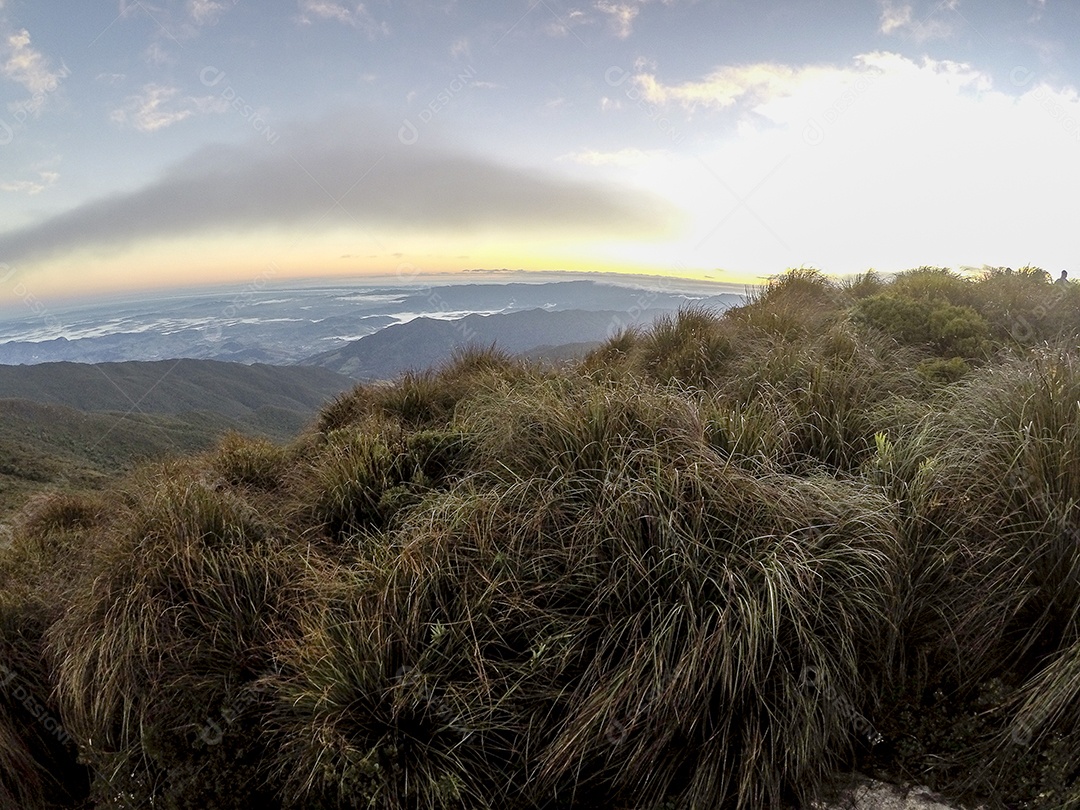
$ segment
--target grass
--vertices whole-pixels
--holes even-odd
[[[1030,269],[969,277],[922,267],[891,280],[872,274],[841,284],[813,271],[790,271],[723,316],[691,308],[646,330],[618,334],[574,367],[530,366],[491,349],[466,351],[442,368],[356,389],[328,404],[310,428],[287,445],[230,434],[202,455],[142,468],[101,496],[39,495],[8,524],[0,557],[0,661],[25,689],[0,689],[0,805],[39,808],[500,808],[794,808],[828,794],[838,775],[859,768],[899,781],[918,781],[991,806],[1070,807],[1080,804],[1080,562],[1076,552],[1080,495],[1080,323],[1059,309],[1073,294]],[[1006,324],[1027,306],[1050,342],[1018,341]],[[942,343],[952,316],[963,310],[963,325],[982,324],[977,343]],[[48,715],[71,736],[59,741],[40,719]],[[33,691],[41,711],[18,696]]]

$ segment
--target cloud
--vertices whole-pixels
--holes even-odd
[[[726,65],[718,67],[701,79],[667,85],[659,76],[655,65],[642,63],[636,73],[611,70],[608,80],[614,84],[630,84],[646,102],[666,107],[680,106],[690,113],[697,111],[726,111],[738,115],[746,122],[764,118],[778,124],[803,122],[826,113],[833,116],[837,108],[845,110],[867,95],[869,88],[904,94],[924,91],[928,98],[935,97],[946,87],[950,93],[980,95],[992,89],[993,83],[989,76],[963,63],[925,58],[920,63],[891,52],[874,52],[859,55],[848,65],[821,64],[799,65],[765,62],[746,65]]]
[[[186,97],[173,102],[180,88],[152,83],[144,86],[141,93],[128,97],[124,106],[113,111],[109,119],[122,126],[130,126],[139,131],[148,133],[163,129],[188,118],[197,113],[223,112],[227,107],[227,103],[223,99],[211,97]]]
[[[387,229],[410,232],[455,232],[562,233],[637,239],[667,232],[679,220],[680,212],[651,194],[611,185],[575,181],[537,171],[503,165],[481,157],[445,148],[405,146],[347,120],[285,131],[276,147],[261,143],[203,148],[142,189],[94,200],[34,225],[0,234],[0,261],[13,263],[96,247],[129,247],[142,240],[214,233],[234,233],[273,227]]]
[[[450,49],[451,56],[455,58],[471,58],[471,47],[468,38],[462,37],[453,42]]]
[[[594,150],[584,150],[564,155],[560,159],[591,166],[606,166],[629,167],[641,165],[649,161],[653,156],[648,152],[635,148],[626,148],[611,152],[605,152]]]
[[[610,17],[616,36],[621,39],[627,39],[633,32],[633,24],[640,11],[640,7],[636,4],[612,2],[605,0],[600,0],[596,4],[597,9]]]
[[[752,113],[774,120],[786,119],[794,109],[804,118],[837,104],[850,105],[853,85],[873,84],[884,77],[893,84],[925,85],[927,92],[948,84],[958,91],[983,91],[993,85],[989,77],[965,64],[946,60],[922,59],[922,65],[890,52],[874,52],[856,56],[851,65],[815,64],[798,66],[772,62],[720,66],[701,79],[667,85],[658,75],[655,65],[643,63],[634,74],[612,69],[607,80],[614,85],[630,84],[646,102],[662,106],[680,106],[689,112],[729,110],[738,113]]]
[[[371,39],[391,34],[387,22],[378,22],[367,9],[364,3],[357,3],[351,7],[333,0],[298,0],[301,13],[300,23],[309,25],[318,20],[326,20],[335,21],[361,30]]]
[[[912,4],[906,3],[898,3],[893,0],[879,0],[881,11],[879,31],[887,35],[900,35],[911,38],[918,42],[952,37],[956,30],[956,21],[960,0],[939,0],[926,13],[917,13]],[[951,18],[944,17],[949,12],[955,12]]]
[[[198,25],[212,24],[216,23],[221,14],[226,10],[228,6],[220,0],[189,0],[188,5],[189,14],[194,22]]]
[[[552,7],[545,4],[536,4],[545,7],[551,19],[543,27],[546,33],[552,36],[563,37],[573,32],[575,28],[586,26],[606,27],[617,39],[627,39],[633,34],[635,23],[643,8],[656,0],[592,0],[586,7],[573,9],[560,16]],[[669,8],[684,0],[659,0],[659,4]]]
[[[159,67],[165,65],[174,65],[178,61],[175,55],[172,53],[159,42],[154,41],[143,51],[143,58],[148,65],[155,67]]]
[[[184,42],[198,38],[201,26],[213,24],[229,5],[236,5],[230,0],[160,0],[156,3],[151,0],[119,0],[119,18],[127,19],[139,16],[144,17],[155,43],[159,40],[167,40],[182,48]],[[174,63],[176,59],[162,50],[154,51],[149,49],[143,56],[153,63]]]
[[[0,182],[0,191],[11,193],[21,193],[31,195],[38,194],[56,183],[60,176],[56,171],[39,171],[37,180],[21,180]]]
[[[734,105],[741,100],[768,98],[787,92],[801,77],[794,67],[776,63],[759,63],[755,64],[720,67],[702,79],[673,85],[664,84],[654,73],[643,70],[633,75],[630,79],[647,102],[660,105],[677,104],[691,110],[699,108],[726,108]]]
[[[548,35],[561,37],[570,34],[575,28],[583,26],[602,26],[606,21],[608,29],[619,39],[627,39],[633,34],[635,23],[643,8],[657,0],[593,0],[586,8],[575,8],[560,16],[552,7],[542,4],[552,19],[543,27]],[[658,0],[662,6],[675,6],[680,0]]]
[[[897,5],[887,0],[881,3],[882,8],[880,26],[880,33],[891,34],[896,31],[908,28],[912,24],[913,10],[912,5]]]
[[[0,70],[0,75],[21,85],[32,97],[18,106],[37,115],[44,106],[47,96],[57,90],[61,81],[71,73],[63,63],[59,69],[54,69],[47,58],[31,45],[31,37],[27,30],[23,29],[6,35],[0,51],[0,57],[4,60]]]
[[[579,26],[592,24],[593,20],[583,11],[575,8],[563,17],[551,12],[553,18],[545,25],[544,30],[549,36],[558,37],[564,37],[572,33],[573,29]]]
[[[696,81],[665,84],[658,69],[645,65],[673,121],[680,107],[723,120],[707,124],[714,138],[699,143],[693,153],[649,154],[649,162],[620,169],[635,185],[660,191],[693,212],[685,261],[691,265],[774,272],[776,267],[811,264],[836,273],[858,272],[872,266],[888,271],[921,265],[1076,263],[1069,206],[1060,206],[1080,183],[1080,164],[1074,159],[1080,142],[1080,91],[1055,85],[1020,67],[996,82],[989,73],[959,62],[907,58],[896,53],[873,52],[840,64],[721,66]],[[593,164],[606,160],[606,155],[580,155]],[[1024,200],[1023,212],[1001,200]]]

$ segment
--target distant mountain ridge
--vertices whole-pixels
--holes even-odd
[[[353,381],[325,369],[301,366],[248,365],[211,360],[182,359],[167,361],[132,361],[117,363],[87,364],[66,362],[16,366],[0,366],[0,398],[22,399],[44,404],[62,405],[86,412],[127,411],[175,415],[185,413],[209,412],[231,419],[244,419],[260,411],[272,409],[310,416],[328,399],[352,387]]]
[[[316,355],[303,361],[304,365],[314,365],[360,380],[389,380],[408,370],[423,370],[449,360],[455,351],[470,346],[488,347],[492,345],[511,354],[525,354],[540,349],[550,352],[558,347],[570,344],[584,345],[602,341],[623,328],[651,323],[658,315],[674,310],[667,308],[644,308],[637,311],[532,310],[490,315],[475,314],[451,321],[428,318],[421,318],[386,328],[336,349]]]
[[[184,294],[158,299],[100,301],[54,312],[48,321],[33,313],[0,314],[0,364],[31,364],[55,362],[103,363],[187,358],[281,365],[304,363],[306,359],[346,347],[348,343],[421,317],[448,321],[476,314],[512,314],[538,309],[549,311],[571,310],[616,313],[630,320],[691,305],[720,310],[744,301],[733,285],[661,279],[574,280],[486,283],[441,279],[423,287],[422,280],[400,280],[387,286],[349,284],[302,286],[268,284],[263,290],[239,289],[192,290]],[[564,335],[549,343],[587,342],[586,338]]]
[[[20,366],[0,366],[0,520],[32,493],[44,489],[94,489],[150,459],[189,454],[209,449],[230,431],[288,441],[309,424],[325,401],[353,387],[353,381],[318,367],[246,365],[206,360],[109,363],[105,364],[54,363]]]

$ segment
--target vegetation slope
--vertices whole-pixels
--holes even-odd
[[[1080,526],[1080,288],[1050,284],[1042,270],[990,270],[976,279],[924,267],[887,281],[870,274],[843,285],[809,271],[790,271],[723,316],[691,310],[612,339],[575,365],[552,371],[491,351],[468,351],[440,371],[406,376],[391,386],[362,386],[325,406],[316,424],[289,445],[231,436],[210,453],[145,468],[102,498],[54,496],[25,509],[0,560],[0,805],[29,808],[755,808],[805,806],[853,767],[1001,807],[1080,807]]]
[[[231,430],[288,441],[309,423],[325,400],[350,388],[352,381],[321,369],[239,364],[205,360],[166,361],[89,364],[63,362],[21,366],[0,365],[0,524],[5,523],[32,495],[47,490],[73,492],[101,489],[148,459],[207,450]]]

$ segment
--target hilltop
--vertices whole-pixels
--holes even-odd
[[[23,366],[0,366],[0,523],[32,494],[47,489],[74,491],[99,489],[147,460],[206,451],[230,431],[288,441],[311,422],[323,402],[353,386],[351,380],[319,368],[248,365],[210,361],[184,360],[174,361],[87,364],[63,362]]]
[[[325,400],[351,387],[349,379],[320,368],[233,363],[210,360],[179,359],[88,364],[68,362],[44,363],[33,365],[0,365],[0,391],[3,397],[71,407],[82,411],[162,414],[211,413],[232,419],[249,419],[260,411],[275,410],[301,415],[300,419],[285,419],[277,438],[286,438],[296,432]]]
[[[962,802],[1030,809],[1080,807],[1080,519],[1080,285],[1056,285],[1038,268],[992,269],[970,279],[941,268],[921,268],[886,279],[870,273],[843,284],[811,271],[790,271],[723,314],[691,307],[614,335],[580,360],[553,368],[488,348],[462,350],[440,367],[354,388],[326,403],[313,425],[289,443],[232,435],[210,451],[142,468],[102,495],[37,497],[9,524],[0,566],[0,652],[8,688],[0,691],[0,805],[33,808],[441,808],[670,810],[674,808],[795,808],[836,797],[855,770],[887,781],[920,783]]]

